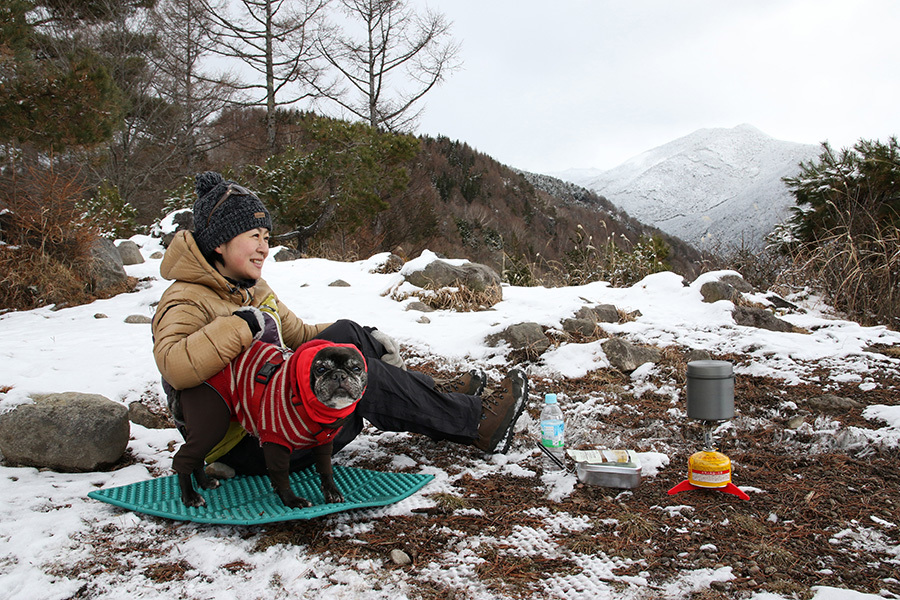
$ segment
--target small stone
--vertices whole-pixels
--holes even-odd
[[[423,324],[428,324],[432,321],[426,316],[422,315],[418,320],[417,318],[417,322]]]
[[[831,394],[810,398],[807,403],[810,408],[814,410],[827,413],[840,415],[849,410],[862,407],[860,403],[850,398],[841,397]]]
[[[329,284],[329,287],[351,287],[351,285],[347,282],[343,280],[339,279]]]
[[[101,313],[97,313],[93,315],[95,319],[104,319],[109,317],[105,314]]]
[[[150,317],[143,315],[130,315],[125,318],[125,323],[134,324],[149,324],[153,321]]]
[[[120,243],[117,248],[120,256],[124,265],[134,265],[144,263],[144,259],[140,252],[140,248],[134,241],[127,240]]]
[[[799,415],[791,418],[787,423],[787,427],[790,429],[797,429],[804,424],[806,417],[803,415]]]
[[[393,549],[390,554],[390,557],[393,563],[400,566],[410,565],[412,561],[408,554],[403,551],[398,549]]]
[[[434,308],[420,301],[413,301],[407,305],[405,310],[408,311],[429,312],[433,312],[436,310]]]
[[[220,462],[214,462],[207,465],[204,469],[207,476],[219,479],[230,479],[235,477],[236,473],[235,469],[228,465]]]

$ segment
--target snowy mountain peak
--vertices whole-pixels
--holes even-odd
[[[757,248],[774,226],[788,215],[793,200],[781,178],[797,173],[800,162],[813,159],[819,154],[819,146],[776,140],[748,123],[736,127],[702,129],[643,153],[608,171],[567,171],[557,176],[593,190],[644,223],[653,225],[698,247],[713,248],[737,243]]]

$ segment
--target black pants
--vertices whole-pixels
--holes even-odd
[[[424,373],[403,370],[383,362],[379,359],[385,352],[384,346],[370,335],[371,328],[365,328],[352,321],[339,320],[316,337],[338,343],[354,344],[365,356],[368,368],[368,383],[366,391],[355,410],[334,440],[334,452],[340,450],[357,437],[364,425],[364,419],[380,430],[423,434],[435,440],[445,440],[462,444],[471,444],[476,438],[481,412],[481,401],[479,397],[456,393],[443,393],[435,390],[434,381]],[[243,474],[263,474],[267,471],[258,438],[248,435],[225,455],[218,459]],[[180,404],[184,407],[196,397],[202,403],[208,403],[209,386],[204,385],[180,392]],[[312,464],[311,449],[295,451],[291,456],[291,471],[300,470]]]

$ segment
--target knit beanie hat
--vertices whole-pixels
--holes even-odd
[[[194,231],[194,238],[201,252],[207,257],[211,256],[215,248],[244,232],[260,227],[272,230],[271,216],[266,208],[254,193],[232,181],[225,180],[218,172],[206,171],[195,176],[195,187],[198,198],[193,205]]]

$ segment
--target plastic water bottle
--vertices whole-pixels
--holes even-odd
[[[543,454],[543,467],[545,471],[558,471],[564,469],[565,459],[565,451],[564,434],[565,426],[563,413],[557,402],[557,395],[549,392],[545,397],[545,403],[540,416],[541,444],[544,450]],[[548,456],[547,452],[557,459],[558,463]]]

